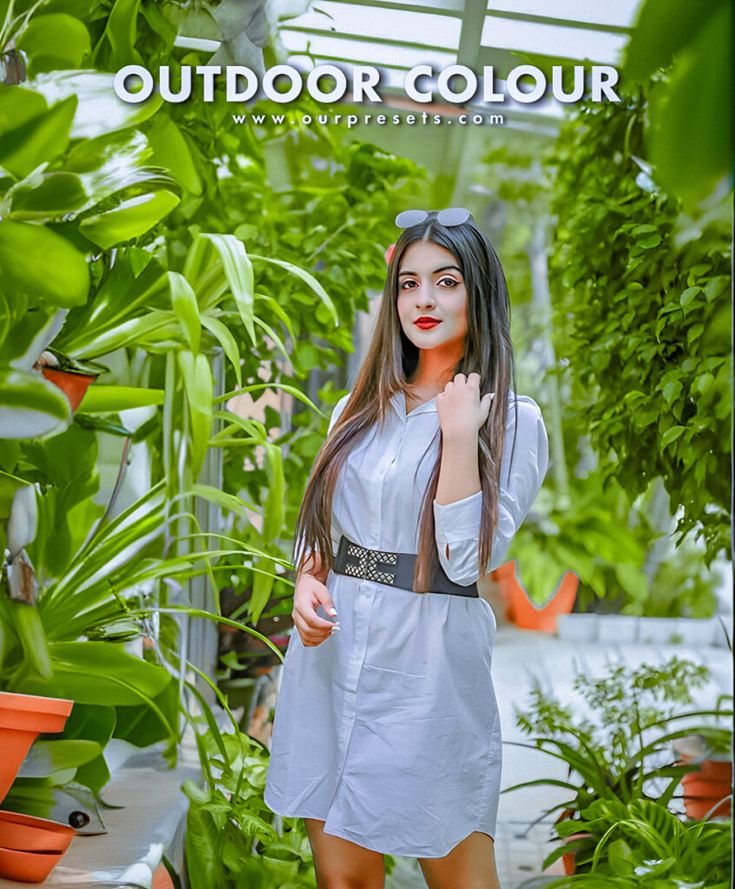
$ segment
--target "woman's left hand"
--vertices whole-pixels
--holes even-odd
[[[444,391],[437,396],[437,410],[443,438],[477,435],[487,418],[494,393],[488,393],[480,398],[480,374],[473,372],[466,376],[462,373],[457,374],[454,379],[446,384]]]

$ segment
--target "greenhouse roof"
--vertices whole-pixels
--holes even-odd
[[[484,0],[440,0],[431,4],[413,0],[394,2],[387,0],[320,0],[305,13],[282,23],[279,30],[280,40],[289,53],[288,63],[305,69],[327,63],[377,66],[383,70],[382,91],[387,104],[403,94],[403,76],[416,64],[431,64],[436,70],[454,64],[466,66],[481,74],[484,66],[492,66],[500,86],[510,69],[522,64],[618,64],[641,0],[618,0],[614,5],[597,0],[511,0],[488,3]],[[512,118],[537,119],[539,124],[559,122],[565,107],[550,97],[532,104],[507,101],[502,111]],[[487,104],[477,100],[466,107],[487,109]]]

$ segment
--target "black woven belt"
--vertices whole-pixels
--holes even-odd
[[[409,553],[396,553],[367,549],[341,535],[334,572],[401,588],[408,591],[413,591],[412,578],[417,555]],[[465,587],[450,580],[440,565],[430,585],[430,591],[468,597],[479,597],[476,582]]]

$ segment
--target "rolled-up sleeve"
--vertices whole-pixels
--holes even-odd
[[[483,573],[487,573],[502,564],[512,539],[528,513],[541,487],[548,468],[548,439],[540,408],[530,396],[518,396],[518,429],[510,475],[508,471],[515,424],[515,415],[512,399],[509,403],[503,454],[501,464],[497,519],[490,560]],[[479,543],[482,502],[482,491],[442,506],[435,499],[433,503],[436,543],[439,560],[446,574],[454,582],[467,587],[479,579]]]

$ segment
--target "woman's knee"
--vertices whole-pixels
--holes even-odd
[[[383,889],[385,880],[385,867],[383,855],[342,838],[327,834],[323,832],[324,821],[313,819],[305,819],[308,834],[313,853],[316,879],[318,889]]]

